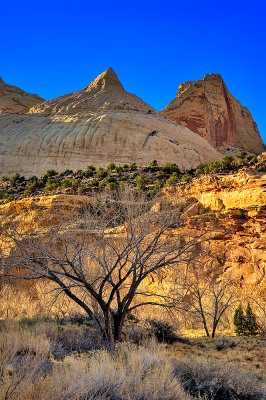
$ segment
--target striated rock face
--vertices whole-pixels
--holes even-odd
[[[0,170],[3,176],[18,172],[26,176],[41,175],[51,168],[62,171],[69,167],[74,170],[83,169],[89,164],[97,166],[106,166],[109,162],[122,163],[128,163],[134,161],[141,165],[146,165],[156,158],[160,164],[168,162],[176,162],[182,170],[195,167],[201,162],[221,159],[220,155],[212,146],[199,136],[185,127],[178,125],[159,114],[135,95],[126,92],[112,69],[108,69],[90,84],[87,88],[32,107],[27,115],[6,115],[0,117]]]
[[[14,113],[18,114],[22,113],[26,113],[31,107],[44,101],[46,101],[42,98],[35,94],[30,94],[25,92],[17,87],[9,85],[4,83],[4,82],[0,77],[0,114]]]
[[[211,176],[206,176],[193,181],[190,185],[177,187],[172,189],[165,190],[165,195],[171,199],[177,201],[185,201],[192,198],[198,201],[188,212],[188,226],[200,225],[201,221],[210,217],[212,212],[218,217],[224,227],[224,233],[216,240],[210,241],[210,246],[214,254],[225,255],[224,271],[237,281],[244,288],[260,290],[265,292],[266,266],[266,255],[265,251],[266,239],[266,227],[265,223],[266,211],[266,174],[255,175],[248,171],[242,171],[235,175],[221,176],[217,175]],[[205,213],[200,216],[200,209],[205,207]]]
[[[179,86],[176,98],[169,103],[160,113],[168,117],[179,124],[187,127],[207,140],[211,145],[220,150],[224,150],[229,146],[240,148],[258,154],[264,151],[264,146],[256,124],[247,108],[243,107],[229,92],[222,78],[219,74],[204,75],[204,78],[195,82],[185,82]]]
[[[184,230],[173,230],[171,234],[176,234],[185,237],[188,232],[197,231],[202,232],[202,228],[212,224],[212,220],[218,217],[224,229],[219,229],[219,236],[215,235],[207,244],[208,248],[213,256],[219,256],[223,264],[223,274],[236,280],[236,289],[240,293],[251,294],[259,299],[262,303],[265,298],[266,262],[265,247],[266,241],[265,236],[266,198],[265,193],[266,175],[250,175],[248,171],[233,175],[223,176],[219,175],[208,176],[195,180],[189,185],[182,185],[165,190],[164,194],[172,202],[180,202],[184,204],[194,204],[186,208],[184,215],[186,222]],[[17,225],[22,231],[33,232],[43,234],[53,226],[63,222],[67,224],[68,231],[75,234],[79,233],[82,225],[77,224],[80,210],[87,205],[90,200],[87,196],[65,195],[55,195],[53,196],[41,196],[14,201],[7,204],[0,205],[0,216],[2,223],[9,225]],[[41,303],[43,308],[46,303],[37,297],[37,289],[33,288],[34,294],[29,304]],[[163,284],[171,289],[173,282],[171,276],[165,276]],[[109,230],[113,233],[123,232],[125,226]],[[161,210],[161,206],[159,202],[151,210],[156,213]],[[67,304],[67,311],[73,310],[73,303]],[[204,214],[200,211],[202,207],[208,208]],[[244,196],[240,191],[244,186],[245,190]],[[11,307],[9,296],[8,298],[8,307]],[[48,293],[47,287],[41,290]],[[26,289],[19,289],[20,294]],[[2,245],[0,235],[0,251]],[[76,217],[73,222],[72,217]],[[29,309],[24,310],[28,313]]]

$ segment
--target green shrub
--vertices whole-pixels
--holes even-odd
[[[251,158],[250,163],[252,164],[256,164],[258,161],[257,156],[255,155]]]
[[[93,165],[89,165],[86,167],[85,174],[88,178],[89,177],[93,175],[96,170],[96,169]]]
[[[150,164],[150,167],[158,167],[158,163],[157,160],[153,160]]]
[[[68,175],[73,174],[73,170],[69,169],[66,169],[63,173],[63,175]]]
[[[47,193],[51,193],[58,189],[59,185],[59,182],[50,180],[51,179],[48,179],[45,185],[45,192]]]
[[[146,188],[147,180],[144,175],[140,174],[142,175],[138,175],[135,179],[137,188],[140,190],[145,190]]]
[[[67,178],[65,179],[60,182],[62,187],[63,188],[71,188],[73,185],[73,181],[70,179]]]
[[[109,163],[107,167],[107,170],[110,171],[117,169],[116,168],[116,164],[112,163]]]
[[[6,182],[10,180],[9,179],[7,176],[2,176],[1,179],[2,182]]]
[[[18,173],[16,173],[11,177],[11,181],[14,183],[19,183],[25,180],[25,178]]]
[[[162,170],[167,173],[170,174],[174,172],[177,172],[175,173],[180,174],[180,170],[178,166],[174,163],[167,163],[163,166]]]
[[[48,177],[52,177],[58,175],[58,171],[57,173],[54,169],[49,169],[51,170],[47,170],[46,174]]]
[[[168,180],[167,178],[166,185],[169,186],[175,186],[179,181],[179,177],[177,173],[175,172],[174,171]]]
[[[36,180],[32,180],[27,183],[26,188],[24,192],[26,194],[32,194],[37,190],[38,186],[38,184]]]
[[[86,172],[80,169],[76,171],[76,176],[82,178],[83,178],[84,175],[85,177],[86,173]]]
[[[223,157],[221,161],[221,168],[224,170],[229,170],[233,169],[234,165],[234,159],[231,155],[227,155]]]
[[[130,179],[135,179],[139,174],[136,170],[134,173],[133,171],[130,175]]]
[[[123,166],[121,166],[124,171],[128,171],[129,167],[129,165],[125,163],[123,164],[121,165]]]
[[[183,175],[181,180],[182,180],[183,183],[187,183],[191,182],[192,178],[193,177],[189,174],[187,173]]]
[[[105,178],[107,175],[107,170],[106,172],[104,168],[99,168],[96,172],[95,176],[96,178],[101,179]]]
[[[137,164],[134,162],[132,162],[129,166],[129,170],[132,171],[138,170],[137,169]]]

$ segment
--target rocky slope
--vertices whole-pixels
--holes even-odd
[[[218,255],[223,262],[223,274],[236,280],[236,287],[240,296],[244,293],[258,298],[261,304],[266,300],[265,286],[266,264],[265,248],[266,242],[265,234],[266,198],[265,194],[266,180],[266,175],[247,168],[235,174],[219,175],[208,175],[194,180],[189,185],[180,184],[172,188],[164,189],[163,198],[167,197],[168,203],[184,205],[183,217],[187,220],[183,231],[171,232],[185,237],[188,232],[200,230],[207,224],[212,224],[218,218],[220,222],[219,235],[215,234],[213,239],[208,243],[208,248],[213,256]],[[73,234],[79,233],[82,226],[79,222],[79,214],[83,207],[87,207],[90,198],[86,196],[66,195],[61,194],[28,198],[0,205],[0,215],[1,223],[6,226],[17,226],[21,231],[33,232],[43,234],[53,226],[62,222],[67,225],[67,230]],[[27,315],[46,312],[47,296],[48,291],[46,286],[27,283],[18,284],[16,295],[11,302],[10,293],[6,294],[7,299],[2,295],[3,311],[5,308],[5,300],[10,314],[19,315],[23,312]],[[64,309],[66,313],[74,310],[80,312],[71,302],[66,302],[60,303],[53,306],[53,311],[58,314]],[[172,276],[166,276],[163,285],[171,290]],[[111,229],[109,234],[117,234],[123,230]],[[7,252],[6,246],[3,248],[0,235],[0,250]],[[160,208],[160,202],[153,207],[153,212]],[[18,307],[17,300],[23,303],[23,307]]]
[[[69,167],[74,170],[83,169],[89,164],[97,166],[106,166],[109,162],[124,163],[135,161],[140,165],[144,165],[156,158],[160,164],[167,162],[176,162],[181,169],[188,169],[197,166],[200,162],[218,160],[221,156],[210,144],[187,128],[177,124],[160,115],[149,106],[136,96],[126,92],[112,69],[108,69],[91,83],[87,88],[32,107],[27,115],[5,115],[0,117],[0,170],[3,175],[8,175],[18,172],[26,176],[40,175],[52,168],[62,171]]]
[[[193,82],[185,82],[179,86],[176,98],[171,101],[161,112],[161,114],[170,118],[177,123],[185,126],[207,140],[211,145],[220,150],[223,150],[231,146],[244,149],[250,152],[259,154],[264,151],[264,146],[256,124],[247,108],[243,107],[229,92],[222,78],[219,74],[205,75],[203,79]]]
[[[17,87],[6,84],[0,77],[0,114],[19,114],[28,112],[30,108],[37,104],[46,101],[35,94],[30,94],[25,92]]]
[[[241,286],[264,290],[265,296],[266,262],[266,255],[265,251],[266,241],[266,227],[265,223],[266,211],[266,175],[262,173],[257,173],[249,169],[243,169],[236,174],[222,175],[208,175],[194,180],[190,185],[181,185],[164,191],[165,195],[174,202],[185,202],[189,199],[194,199],[194,204],[184,212],[190,227],[201,225],[201,221],[207,220],[214,216],[219,219],[224,229],[224,233],[210,243],[214,254],[225,255],[224,271],[238,281]]]

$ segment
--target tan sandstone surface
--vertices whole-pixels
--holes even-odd
[[[259,289],[266,299],[266,225],[265,221],[266,215],[266,174],[256,174],[249,170],[243,170],[236,174],[206,176],[193,180],[192,184],[178,186],[175,188],[165,189],[165,195],[171,199],[179,202],[185,201],[190,198],[198,201],[187,211],[188,226],[193,226],[208,217],[209,213],[215,212],[224,228],[224,232],[218,239],[211,241],[211,247],[213,250],[213,254],[225,254],[224,271],[239,281],[241,285],[251,289]]]
[[[217,218],[220,220],[219,235],[214,234],[208,245],[213,256],[218,255],[223,261],[223,274],[236,280],[236,287],[240,295],[253,295],[263,302],[266,298],[266,252],[266,228],[265,224],[266,208],[266,199],[265,192],[266,176],[261,173],[256,175],[247,170],[239,173],[226,176],[218,175],[208,176],[193,180],[192,184],[178,186],[165,190],[163,194],[170,202],[193,203],[189,208],[185,207],[184,217],[186,218],[186,223],[183,231],[171,232],[185,237],[189,230],[201,230],[204,225]],[[51,227],[61,222],[71,223],[73,216],[78,216],[80,211],[90,200],[87,196],[67,195],[46,195],[27,198],[0,205],[0,217],[4,225],[16,226],[23,231],[32,231],[42,234]],[[45,300],[42,295],[48,292],[46,287],[36,287],[29,284],[25,288],[18,286],[19,296],[29,297],[33,315],[43,309],[45,312]],[[172,289],[172,276],[166,276],[163,285]],[[72,225],[67,225],[70,233],[80,232]],[[73,304],[67,303],[62,306],[67,307],[68,311],[73,310]],[[8,306],[11,314],[13,304],[8,296]],[[15,302],[13,306],[14,312],[19,309]],[[28,306],[25,309],[25,315],[30,312]],[[202,207],[206,207],[205,213],[201,212]],[[117,234],[117,229],[112,229],[113,233]],[[246,189],[243,196],[242,188]],[[0,235],[0,248],[2,248]],[[157,206],[152,211],[156,212]]]
[[[8,114],[13,113],[17,114],[24,113],[28,112],[30,108],[37,104],[45,101],[44,99],[35,94],[29,94],[17,87],[6,84],[0,77],[0,114]]]
[[[220,155],[209,143],[187,128],[176,124],[158,113],[136,96],[126,92],[113,70],[109,68],[84,89],[35,106],[25,115],[4,115],[0,117],[0,170],[2,175],[9,175],[17,171],[25,176],[40,175],[53,168],[60,172],[68,168],[75,170],[83,169],[89,164],[105,167],[109,162],[121,163],[136,162],[140,165],[144,165],[156,158],[160,164],[167,162],[176,162],[182,170],[195,167],[201,162],[219,160]]]
[[[188,128],[207,140],[211,145],[220,150],[223,150],[231,146],[244,149],[250,152],[259,154],[265,149],[256,124],[247,108],[243,107],[229,92],[222,78],[219,74],[210,74],[204,76],[204,78],[194,82],[185,82],[179,86],[176,98],[171,101],[160,113],[176,122]]]

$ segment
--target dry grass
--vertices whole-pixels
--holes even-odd
[[[50,322],[27,327],[12,323],[2,327],[0,334],[0,399],[13,400],[125,400],[185,400],[194,399],[217,400],[262,400],[265,395],[263,368],[263,341],[256,338],[237,338],[238,344],[235,348],[226,347],[218,352],[216,348],[217,340],[193,338],[191,344],[179,343],[172,345],[158,344],[152,339],[138,346],[128,342],[122,343],[111,353],[101,349],[80,352],[88,327],[67,325],[62,328]],[[69,351],[58,358],[54,358],[54,348],[59,345],[69,346]],[[254,365],[246,360],[247,355],[253,357]]]

